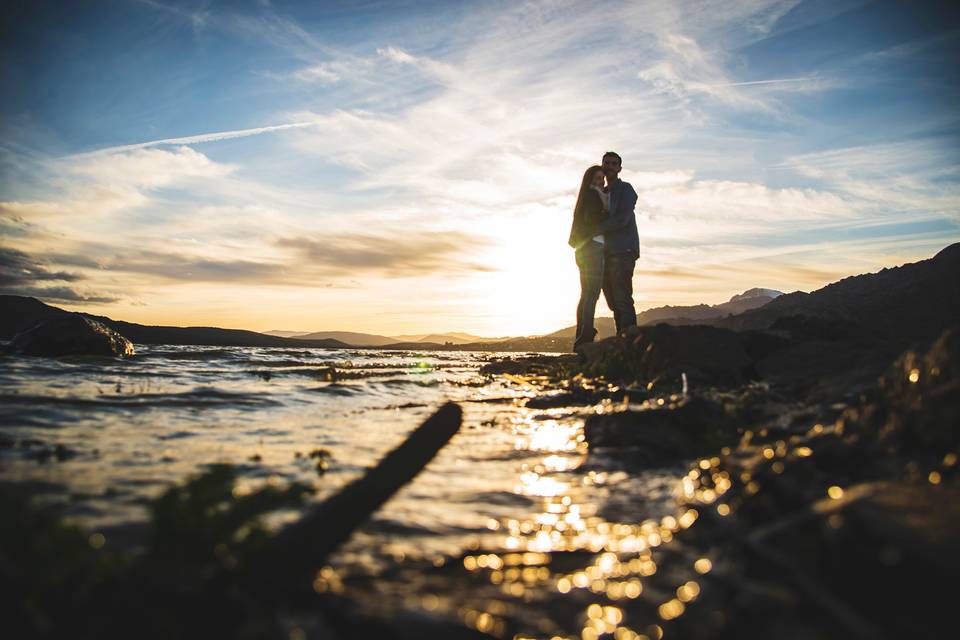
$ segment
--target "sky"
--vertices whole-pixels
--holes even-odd
[[[350,330],[390,335],[450,331],[496,336],[543,334],[574,323],[579,287],[573,252],[566,242],[582,171],[611,149],[623,156],[622,178],[635,187],[641,248],[634,281],[636,307],[722,302],[751,287],[811,291],[844,277],[927,258],[960,238],[960,12],[955,3],[844,0],[556,1],[299,1],[118,0],[37,2],[3,10],[0,45],[0,292],[35,296],[51,304],[139,323],[298,330]]]

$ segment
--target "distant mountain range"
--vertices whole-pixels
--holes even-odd
[[[290,338],[309,339],[335,339],[356,346],[364,346],[379,347],[399,343],[414,343],[418,342],[444,345],[448,343],[455,345],[501,340],[504,338],[486,338],[460,332],[454,332],[438,334],[423,334],[390,336],[344,331],[324,331],[312,332],[302,331],[272,330],[264,333],[271,335]]]
[[[516,344],[526,340],[541,340],[547,338],[559,338],[558,344],[575,336],[576,329],[574,325],[543,336],[487,338],[466,333],[456,332],[389,336],[345,331],[320,331],[314,332],[282,330],[267,330],[266,334],[281,337],[314,340],[334,339],[354,346],[379,347],[398,344],[420,343],[440,345],[466,345],[504,343]],[[716,305],[664,306],[650,309],[638,314],[638,325],[655,324],[660,322],[685,323],[719,318],[762,306],[783,293],[775,290],[755,288],[734,296],[727,302]],[[616,332],[613,319],[609,317],[599,317],[596,324],[600,339],[611,336]]]
[[[932,258],[875,273],[849,277],[810,293],[798,292],[787,294],[768,289],[751,289],[718,305],[667,306],[650,309],[638,314],[638,324],[706,324],[739,330],[768,328],[798,317],[812,318],[831,327],[845,327],[850,331],[866,331],[893,341],[933,336],[951,323],[960,323],[960,244],[952,244]],[[138,344],[153,344],[248,346],[326,347],[330,348],[369,347],[401,349],[453,349],[507,351],[568,351],[576,328],[571,326],[547,335],[488,339],[460,333],[400,336],[393,337],[351,332],[312,332],[274,331],[266,333],[210,327],[174,327],[141,325],[90,315]],[[0,338],[5,340],[47,318],[68,312],[28,297],[0,294]],[[613,334],[612,318],[598,318],[597,325],[601,338]]]
[[[646,310],[637,314],[637,323],[642,326],[665,322],[669,324],[702,324],[707,321],[721,318],[764,306],[783,293],[775,290],[755,288],[734,296],[727,302],[715,305],[663,306]],[[598,340],[614,335],[615,329],[613,318],[607,317],[596,318],[595,325],[598,331]],[[576,336],[576,326],[572,325],[543,337],[550,337],[572,339]]]

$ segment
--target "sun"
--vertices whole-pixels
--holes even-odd
[[[566,243],[569,230],[569,218],[557,212],[544,212],[537,214],[518,217],[509,229],[501,230],[492,244],[480,256],[482,263],[494,267],[495,271],[474,275],[474,287],[496,317],[502,335],[533,335],[551,332],[575,323],[575,314],[579,293],[579,275],[574,258],[574,251]]]

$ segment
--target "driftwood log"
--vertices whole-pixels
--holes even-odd
[[[266,559],[265,575],[270,575],[270,585],[279,591],[302,588],[304,579],[311,583],[317,570],[334,550],[347,540],[364,521],[427,465],[460,428],[462,420],[462,410],[456,403],[448,402],[412,432],[403,443],[385,455],[381,461],[364,475],[315,507],[298,521],[279,532]]]

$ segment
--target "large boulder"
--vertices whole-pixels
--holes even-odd
[[[673,396],[669,402],[648,404],[641,410],[612,411],[589,416],[585,421],[584,434],[592,453],[602,453],[613,457],[633,468],[655,467],[673,464],[697,456],[711,454],[736,438],[736,422],[716,400],[702,396],[684,397]]]
[[[50,318],[30,329],[15,336],[6,349],[10,352],[23,355],[53,357],[76,355],[131,356],[135,353],[133,344],[117,332],[96,321],[79,314],[72,313],[63,316]]]
[[[652,327],[631,328],[626,337],[611,338],[597,343],[582,345],[578,350],[584,360],[582,368],[589,375],[600,375],[612,380],[627,380],[654,384],[665,388],[679,387],[684,373],[690,386],[736,387],[755,376],[752,367],[754,360],[747,352],[743,337],[735,331],[706,326],[675,326],[660,324]]]

